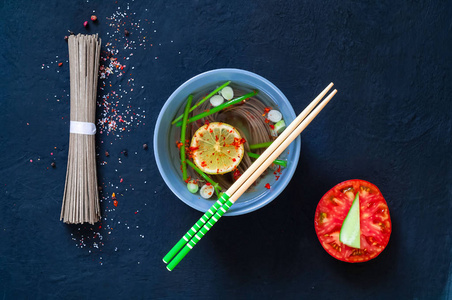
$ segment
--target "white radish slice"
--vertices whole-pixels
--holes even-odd
[[[206,184],[201,187],[200,192],[201,197],[207,199],[211,198],[214,193],[214,187],[212,185],[208,185]]]
[[[220,105],[224,102],[224,98],[222,96],[218,95],[215,95],[210,98],[210,103],[215,107]]]
[[[234,94],[233,89],[231,87],[227,86],[223,88],[220,93],[221,93],[222,96],[227,100],[231,100],[233,98]]]
[[[268,113],[268,118],[271,122],[275,123],[279,122],[282,118],[282,114],[279,111],[275,110],[270,110]]]

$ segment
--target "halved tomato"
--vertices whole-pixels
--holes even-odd
[[[352,263],[369,261],[379,255],[385,248],[388,244],[392,229],[388,206],[380,191],[376,186],[369,182],[356,179],[343,182],[335,186],[324,195],[319,202],[315,214],[315,229],[319,240],[324,249],[332,256],[339,260]],[[350,247],[340,242],[339,236],[342,225],[357,192],[359,192],[360,212],[360,227],[361,231],[360,242],[361,245],[359,249]]]

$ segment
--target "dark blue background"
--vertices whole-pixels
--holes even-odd
[[[158,298],[299,298],[434,299],[452,298],[451,239],[452,171],[451,152],[452,122],[451,89],[452,4],[446,1],[380,1],[376,4],[356,1],[144,1],[137,2],[109,1],[7,1],[0,2],[0,64],[2,71],[0,83],[1,119],[0,142],[3,153],[0,157],[0,295],[3,299]],[[256,212],[247,215],[222,219],[172,273],[168,272],[160,259],[201,215],[175,197],[162,180],[156,167],[152,146],[154,123],[166,99],[181,83],[204,71],[224,67],[233,67],[252,71],[272,81],[290,100],[296,112],[300,112],[315,95],[332,80],[339,93],[302,135],[302,154],[296,173],[288,187],[274,202]],[[108,41],[119,48],[118,58],[132,75],[111,76],[100,96],[128,85],[127,80],[134,78],[135,89],[117,101],[121,105],[132,105],[131,112],[144,112],[145,117],[131,123],[124,132],[97,135],[98,173],[104,219],[99,225],[68,226],[59,221],[65,177],[68,146],[69,88],[68,49],[63,37],[68,29],[78,33],[100,33],[104,47]],[[339,262],[325,252],[316,238],[313,218],[317,202],[328,189],[340,182],[352,178],[365,179],[377,185],[387,200],[393,224],[391,239],[385,251],[373,261],[356,265]],[[138,37],[146,35],[153,45],[125,51],[118,40],[124,28],[130,28],[129,40],[138,42]],[[108,19],[116,12],[126,12],[141,23],[142,32],[127,19],[113,21]],[[86,31],[82,24],[94,11],[100,20]],[[110,196],[112,192],[117,193],[119,205],[115,209]],[[112,22],[119,26],[119,33],[112,39]],[[149,143],[149,150],[142,150],[142,143]]]

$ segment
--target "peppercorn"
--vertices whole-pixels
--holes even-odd
[[[143,149],[146,150],[148,149],[148,145],[146,144],[147,143],[143,144]]]
[[[98,191],[102,191],[103,187],[102,189],[102,186],[98,186]]]
[[[129,32],[126,28],[124,31],[125,36],[129,36],[130,33]]]
[[[54,162],[52,162],[51,165],[52,168],[55,168],[56,167],[56,163]]]
[[[92,14],[91,19],[94,23],[95,22],[97,21],[97,16],[93,15]]]

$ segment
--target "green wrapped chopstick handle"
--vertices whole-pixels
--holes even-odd
[[[179,241],[165,256],[163,259],[163,262],[168,263],[190,240],[202,227],[217,211],[224,204],[225,204],[229,197],[225,192],[220,197],[211,207],[193,226]]]
[[[215,224],[221,217],[233,204],[233,202],[229,201],[229,196],[224,192],[220,198],[224,198],[227,200],[217,211],[205,224],[190,240],[185,246],[167,266],[168,271],[172,271],[178,264],[188,253],[200,240]]]

